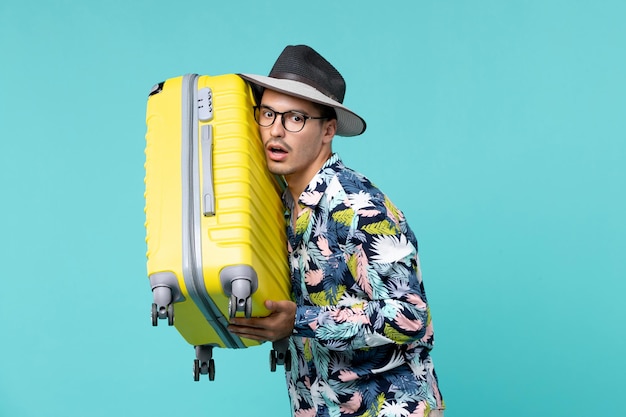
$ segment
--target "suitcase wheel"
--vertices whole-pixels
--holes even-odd
[[[251,296],[258,288],[258,282],[256,274],[253,268],[247,265],[233,265],[222,268],[219,275],[223,291],[229,298],[229,314],[232,319],[239,312],[244,313],[247,319],[252,316],[252,305]]]
[[[215,378],[215,364],[213,359],[212,358],[209,362],[208,367],[208,376],[210,381],[213,381]]]
[[[158,326],[158,320],[161,319],[167,318],[169,327],[174,325],[174,305],[170,304],[166,306],[159,307],[156,303],[152,303],[152,309],[151,314],[152,326]]]
[[[213,381],[215,378],[215,363],[212,357],[212,351],[213,347],[208,345],[201,346],[195,346],[196,354],[196,359],[194,360],[193,371],[194,381],[199,381],[201,375],[208,375],[210,381]]]
[[[278,365],[284,365],[286,371],[289,372],[291,369],[291,354],[289,350],[287,350],[284,352],[280,352],[276,350],[272,349],[270,352],[270,371],[275,372]]]
[[[158,326],[158,309],[156,303],[153,303],[152,306],[151,318],[152,320],[152,326]]]
[[[289,351],[287,351],[285,355],[284,365],[285,369],[287,372],[291,371],[291,352]]]
[[[275,372],[276,371],[277,363],[276,352],[273,350],[271,350],[270,353],[270,370],[271,372]]]
[[[244,311],[245,317],[249,319],[252,315],[252,302],[251,297],[243,298],[237,298],[237,295],[231,294],[229,302],[229,312],[230,318],[234,318],[238,310],[239,311]]]
[[[167,308],[167,312],[168,324],[169,326],[173,326],[174,324],[174,306],[173,304],[169,304]]]
[[[193,373],[194,377],[194,381],[199,381],[200,379],[200,361],[197,359],[195,359],[194,362]]]
[[[203,362],[201,363],[199,359],[194,359],[193,373],[194,381],[200,381],[200,375],[207,374],[210,381],[214,381],[215,377],[215,363],[213,359],[211,359],[207,362]]]

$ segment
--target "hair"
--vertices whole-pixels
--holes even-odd
[[[312,103],[316,109],[320,112],[320,116],[323,117],[327,118],[329,120],[337,119],[337,117],[336,112],[334,108],[329,106],[314,102],[312,102]]]

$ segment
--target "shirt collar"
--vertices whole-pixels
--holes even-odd
[[[335,153],[333,153],[314,177],[307,186],[299,198],[299,204],[303,207],[307,207],[314,208],[318,204],[326,190],[330,182],[336,175],[340,171],[345,167],[339,155]],[[286,188],[283,197],[283,201],[286,207],[290,209],[293,207],[293,200],[289,192]]]

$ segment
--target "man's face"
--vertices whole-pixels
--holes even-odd
[[[302,190],[319,170],[331,154],[331,142],[336,130],[336,120],[318,120],[310,119],[305,121],[304,128],[298,132],[291,132],[285,129],[281,121],[281,115],[277,114],[274,123],[267,127],[259,127],[265,151],[268,168],[274,174],[283,175],[290,187],[295,186]],[[317,117],[321,116],[318,108],[312,102],[267,89],[263,95],[260,105],[269,110],[280,113],[291,111],[296,111],[307,116]]]

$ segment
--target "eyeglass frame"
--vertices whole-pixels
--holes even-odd
[[[281,117],[281,124],[286,131],[293,133],[297,133],[302,131],[306,125],[306,121],[310,119],[314,120],[318,120],[329,119],[329,116],[324,116],[316,117],[307,115],[299,111],[294,110],[290,110],[283,112],[279,112],[274,110],[269,107],[261,105],[253,106],[254,119],[257,124],[262,127],[272,127],[276,120],[278,115],[282,116]],[[302,127],[296,131],[291,130],[286,127],[284,115],[290,113],[294,113],[302,117],[303,119]],[[256,112],[261,110],[261,108],[265,108],[274,113],[274,117],[271,123],[267,125],[261,125],[257,119]]]

